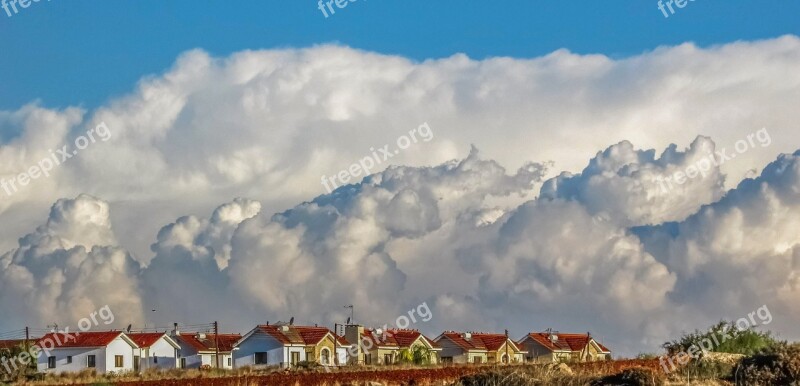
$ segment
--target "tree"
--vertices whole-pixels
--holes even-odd
[[[400,352],[399,357],[399,362],[404,363],[419,365],[427,365],[431,363],[431,351],[426,347],[422,345],[415,345],[408,349],[404,349]]]
[[[36,369],[36,359],[35,352],[25,352],[25,347],[21,344],[10,348],[0,348],[0,379],[11,380],[15,380],[23,377],[29,374],[35,373]]]
[[[769,349],[779,343],[770,332],[758,332],[751,328],[739,330],[733,322],[721,321],[705,332],[697,330],[693,333],[685,334],[679,339],[664,343],[663,347],[672,355],[682,352],[687,352],[694,347],[712,352],[731,353],[735,354],[752,355],[765,349]]]

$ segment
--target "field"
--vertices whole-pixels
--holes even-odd
[[[511,374],[518,378],[530,380],[530,385],[534,385],[543,380],[558,380],[558,384],[567,385],[582,385],[592,378],[615,374],[629,368],[647,368],[656,371],[660,370],[658,359],[626,360],[571,364],[566,366],[548,365],[477,366],[471,365],[421,368],[400,368],[344,369],[333,372],[326,372],[322,370],[296,371],[278,371],[266,374],[246,371],[240,371],[235,375],[220,374],[216,375],[206,372],[173,372],[161,374],[150,374],[139,378],[130,376],[116,379],[100,378],[89,379],[78,376],[70,378],[66,377],[33,383],[23,383],[28,385],[65,384],[93,386],[107,385],[134,386],[252,386],[260,385],[279,386],[314,386],[379,385],[388,386],[411,385],[443,386],[457,384],[462,377],[496,373]]]

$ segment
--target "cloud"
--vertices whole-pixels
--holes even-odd
[[[547,181],[542,188],[541,197],[561,198],[579,201],[594,215],[599,215],[627,226],[647,225],[682,220],[694,213],[703,205],[717,201],[724,193],[724,176],[719,167],[708,157],[715,157],[715,144],[710,138],[698,137],[685,152],[678,151],[673,143],[656,159],[654,150],[635,150],[630,142],[624,141],[598,154],[580,174],[563,173],[557,177]],[[695,178],[683,178],[687,181],[680,185],[673,177],[678,173],[684,173],[691,168],[695,169]],[[697,174],[698,169],[704,170],[702,175]]]
[[[592,330],[621,352],[651,349],[678,331],[692,329],[759,302],[776,301],[776,320],[797,320],[797,309],[788,301],[796,294],[795,157],[775,155],[797,150],[800,38],[788,37],[702,48],[687,43],[621,59],[559,51],[533,59],[493,58],[474,60],[462,55],[420,62],[330,45],[301,49],[246,51],[219,58],[200,50],[183,53],[169,71],[143,78],[133,91],[96,109],[50,109],[38,102],[0,113],[0,178],[8,180],[97,124],[105,121],[112,138],[89,148],[52,173],[0,201],[0,246],[9,251],[0,258],[0,304],[15,312],[7,330],[29,321],[85,317],[86,310],[108,301],[130,313],[119,319],[161,324],[220,320],[231,329],[246,329],[255,323],[295,316],[306,323],[343,321],[350,313],[341,306],[355,303],[357,321],[384,324],[424,301],[434,310],[434,321],[421,328],[433,334],[444,328]],[[324,195],[319,176],[331,176],[427,121],[436,136],[396,154],[374,174]],[[726,147],[765,126],[774,140],[770,147],[755,148],[709,173],[665,191],[653,180],[693,166],[706,153]],[[35,222],[56,201],[44,226]],[[798,334],[787,321],[781,331]]]
[[[60,200],[53,206],[47,222],[35,231],[20,239],[18,247],[0,256],[0,308],[4,309],[8,323],[21,325],[27,322],[38,321],[44,324],[55,322],[62,326],[71,325],[75,328],[75,322],[108,305],[112,308],[119,323],[141,323],[141,300],[138,282],[139,266],[125,250],[116,245],[114,234],[110,226],[108,203],[90,196],[82,195],[72,200]]]

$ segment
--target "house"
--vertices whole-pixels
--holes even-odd
[[[294,366],[302,362],[313,362],[325,365],[340,365],[348,362],[348,350],[353,346],[344,338],[336,335],[326,327],[310,326],[298,326],[287,324],[267,325],[257,326],[238,341],[235,345],[234,358],[235,366],[274,366],[285,367]]]
[[[568,334],[549,331],[537,333],[533,332],[522,338],[518,343],[521,346],[527,351],[526,357],[526,361],[531,362],[543,363],[562,362],[579,362],[588,361],[607,360],[611,359],[611,351],[593,338],[590,333],[582,334]]]
[[[232,353],[233,347],[236,342],[241,339],[241,334],[217,334],[200,332],[182,333],[178,331],[174,331],[171,337],[180,347],[178,368],[199,368],[202,366],[217,367],[218,362],[219,368],[228,369],[233,369]],[[217,360],[217,351],[219,354],[219,362]]]
[[[505,334],[500,334],[469,332],[463,333],[452,331],[446,331],[436,338],[435,342],[441,347],[441,357],[442,363],[500,363],[523,362],[526,352]]]
[[[389,329],[387,332],[397,344],[401,353],[404,351],[408,351],[413,352],[416,347],[420,346],[427,350],[430,354],[430,364],[440,364],[440,356],[442,349],[438,344],[417,330],[401,329]]]
[[[88,369],[93,369],[100,373],[121,373],[134,371],[134,356],[138,346],[127,335],[120,331],[92,332],[59,333],[50,333],[37,340],[36,344],[42,351],[37,360],[38,371],[43,373],[58,374],[66,372],[78,372]]]
[[[139,347],[134,356],[134,368],[136,371],[154,368],[165,369],[173,369],[178,367],[178,362],[180,345],[176,342],[166,333],[127,333],[128,337]]]

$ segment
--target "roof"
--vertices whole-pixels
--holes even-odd
[[[393,334],[389,333],[389,330],[383,331],[379,334],[377,329],[370,329],[366,328],[363,332],[363,339],[365,338],[371,341],[372,346],[376,347],[387,348],[400,348],[400,344],[398,342],[396,338]]]
[[[468,333],[471,334],[469,339],[466,338],[464,333],[449,331],[443,333],[437,340],[437,341],[444,337],[450,340],[464,350],[469,351],[473,350],[486,351],[497,351],[509,340],[513,347],[519,351],[523,351],[518,344],[512,341],[504,334],[478,333]]]
[[[42,347],[43,343],[49,341],[46,345],[54,345],[54,348],[66,348],[103,347],[107,346],[116,339],[121,336],[125,339],[124,340],[133,346],[136,346],[134,342],[130,340],[127,336],[120,331],[92,332],[88,331],[86,332],[62,333],[49,333],[37,340],[36,345]]]
[[[163,338],[171,345],[175,346],[177,345],[165,332],[159,333],[128,333],[127,336],[132,340],[141,348],[147,348],[152,346],[158,341]]]
[[[418,331],[417,330],[397,329],[389,329],[387,334],[392,335],[399,347],[404,348],[408,348],[416,341],[421,337],[424,341],[434,348],[439,348],[439,345]]]
[[[241,339],[241,334],[219,334],[218,338],[214,333],[181,333],[175,338],[199,351],[217,351],[216,342],[218,339],[220,352],[231,352],[234,344]]]
[[[592,338],[590,334],[578,334],[556,333],[541,332],[539,333],[529,333],[522,341],[530,338],[551,351],[570,351],[574,352],[583,351],[591,340],[592,341],[597,344],[602,351],[610,353],[610,350]],[[551,340],[551,336],[556,337],[555,341]]]
[[[342,345],[351,345],[348,341],[342,337],[338,336],[325,327],[311,326],[279,325],[259,325],[253,330],[264,333],[271,336],[283,344],[315,345],[322,341],[329,334],[335,338]]]

